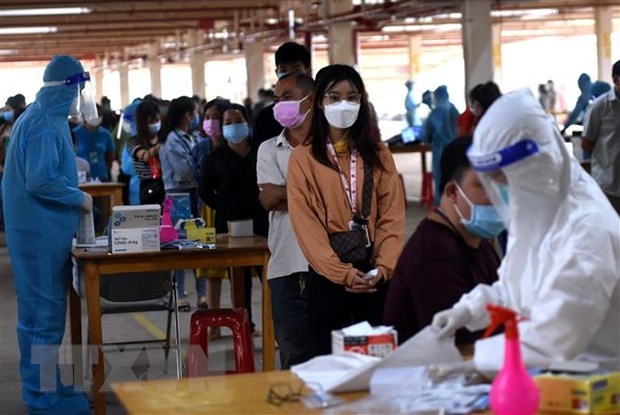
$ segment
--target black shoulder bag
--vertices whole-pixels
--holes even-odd
[[[368,163],[364,161],[364,179],[362,199],[362,217],[357,217],[353,219],[353,229],[348,231],[338,232],[332,233],[328,235],[331,247],[342,262],[354,264],[368,260],[371,250],[372,244],[370,240],[368,228],[368,218],[370,214],[370,209],[373,186],[373,173],[372,168]]]

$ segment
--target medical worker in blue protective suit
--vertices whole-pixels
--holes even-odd
[[[435,188],[434,193],[434,205],[438,206],[441,195],[440,182],[440,161],[443,150],[457,135],[457,127],[459,112],[449,100],[447,87],[442,85],[434,91],[434,107],[423,125],[423,132],[422,139],[432,145],[432,167],[433,179]]]
[[[569,115],[563,127],[562,134],[564,134],[568,127],[576,123],[581,123],[585,114],[586,109],[593,98],[592,93],[592,82],[590,76],[583,72],[579,77],[577,83],[581,92],[574,108]]]
[[[64,334],[68,292],[71,275],[70,249],[77,228],[79,210],[89,212],[92,208],[92,197],[79,190],[74,150],[67,122],[68,114],[82,114],[85,120],[97,118],[95,100],[88,94],[90,83],[88,74],[77,60],[69,56],[55,56],[47,66],[43,76],[44,85],[37,94],[36,100],[17,121],[12,134],[8,150],[2,186],[5,206],[6,235],[16,289],[18,309],[17,334],[21,357],[20,366],[23,399],[29,414],[89,414],[89,405],[84,395],[76,393],[61,384],[57,365],[59,348]]]
[[[129,205],[140,205],[139,190],[140,180],[136,172],[131,155],[125,143],[122,153],[121,167],[123,172],[130,177],[129,188]],[[136,99],[124,109],[122,113],[120,129],[121,127],[125,132],[130,133],[132,138],[137,135],[137,130],[135,118],[135,112],[142,100]]]
[[[620,371],[620,219],[598,185],[569,154],[553,120],[548,117],[529,90],[521,90],[502,96],[490,107],[475,130],[473,143],[468,153],[472,166],[477,172],[491,201],[508,229],[507,251],[498,271],[499,280],[491,286],[479,285],[460,299],[451,309],[439,312],[432,323],[441,330],[441,335],[448,336],[463,326],[475,332],[490,324],[485,304],[496,304],[513,309],[524,318],[519,322],[520,342],[524,361],[528,367],[547,367],[550,363],[574,360],[586,362],[607,370]],[[504,338],[503,334],[477,341],[473,360],[463,365],[483,372],[495,372],[501,367],[504,357]]]

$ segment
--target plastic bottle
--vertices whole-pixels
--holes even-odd
[[[163,208],[162,223],[160,227],[160,243],[169,242],[178,239],[178,234],[174,227],[172,223],[171,216],[171,211],[173,207],[173,199],[168,196],[162,205]]]
[[[491,324],[486,331],[484,337],[493,333],[499,324],[505,324],[505,354],[503,366],[499,373],[493,382],[490,393],[490,406],[494,415],[534,415],[538,411],[540,400],[540,394],[532,378],[527,372],[522,360],[517,323],[517,313],[509,309],[489,304],[487,308],[491,318]]]

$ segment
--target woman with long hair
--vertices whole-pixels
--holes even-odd
[[[302,250],[310,265],[307,290],[309,298],[316,355],[329,354],[331,350],[331,331],[343,328],[353,323],[368,320],[373,326],[381,323],[385,293],[402,247],[405,224],[404,195],[392,156],[373,129],[370,106],[363,81],[355,69],[345,65],[329,65],[317,73],[311,138],[293,150],[289,163],[287,179],[288,206],[293,227]]]
[[[215,210],[215,226],[218,233],[228,232],[228,221],[248,219],[252,220],[254,234],[266,237],[268,226],[267,212],[261,206],[258,198],[259,192],[256,175],[256,149],[252,144],[248,122],[249,118],[244,106],[237,104],[232,104],[222,113],[222,135],[227,143],[217,146],[206,158],[201,176],[200,191],[200,196],[204,203]],[[212,301],[208,306],[213,309],[219,308],[221,281],[213,279],[209,287],[215,290],[208,295]],[[252,320],[251,303],[251,268],[245,268],[245,299],[250,318]],[[219,331],[216,327],[208,333],[211,338],[219,336]],[[256,335],[260,334],[251,322],[252,332]],[[258,270],[259,276],[262,271]]]
[[[158,135],[161,125],[161,116],[159,108],[156,103],[146,100],[138,105],[135,112],[136,134],[128,141],[127,146],[132,157],[135,170],[140,180],[140,204],[161,204],[164,200],[165,194],[159,157],[159,153],[161,146]]]
[[[167,195],[178,193],[186,193],[190,195],[192,217],[197,217],[197,185],[194,172],[192,153],[195,142],[190,132],[199,125],[199,117],[196,102],[190,97],[182,96],[171,101],[161,136],[163,143],[160,151],[164,185]],[[179,311],[191,311],[184,285],[185,275],[184,270],[178,270],[174,272],[177,280],[177,291],[179,299]],[[206,289],[206,283],[204,279],[196,279],[197,306],[201,308],[207,308]]]

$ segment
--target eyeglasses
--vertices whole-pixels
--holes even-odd
[[[267,402],[274,405],[279,406],[283,403],[288,402],[292,402],[299,401],[303,395],[304,389],[304,385],[305,384],[301,383],[298,388],[293,388],[292,384],[286,383],[276,383],[271,385],[267,397]]]
[[[345,99],[350,102],[359,103],[361,99],[362,94],[358,92],[351,92],[344,95],[337,92],[327,92],[324,96],[323,101],[329,104],[337,103]]]
[[[267,402],[274,405],[279,406],[284,403],[301,401],[307,408],[313,409],[326,408],[344,403],[342,399],[324,391],[319,383],[311,382],[306,384],[300,383],[298,388],[293,387],[290,383],[284,382],[271,384],[267,398]]]

